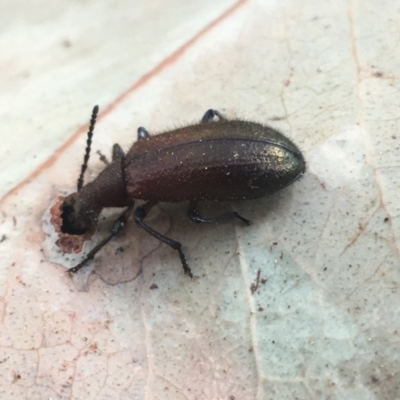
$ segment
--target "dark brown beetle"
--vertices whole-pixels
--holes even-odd
[[[106,207],[127,207],[116,221],[110,234],[91,250],[83,260],[68,272],[76,272],[88,262],[107,243],[121,230],[134,208],[134,198],[148,201],[134,211],[134,220],[150,234],[178,251],[185,273],[193,277],[181,248],[181,244],[157,232],[144,223],[144,219],[152,207],[159,202],[176,202],[186,200],[190,202],[188,215],[191,220],[197,223],[208,223],[237,218],[248,224],[250,222],[235,212],[226,213],[214,218],[202,218],[196,209],[197,201],[222,201],[252,199],[276,192],[292,183],[302,176],[305,170],[305,161],[301,152],[288,138],[270,127],[257,123],[239,120],[227,120],[216,110],[209,109],[199,123],[152,136],[142,127],[138,128],[138,138],[126,155],[117,143],[113,148],[112,161],[98,176],[95,180],[83,186],[83,176],[86,169],[90,153],[91,141],[98,110],[97,105],[93,110],[88,136],[85,156],[78,182],[77,192],[66,197],[60,208],[62,224],[61,232],[75,235],[82,235],[94,230],[102,209]]]

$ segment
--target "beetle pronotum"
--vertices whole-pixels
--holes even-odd
[[[73,235],[82,235],[94,230],[102,209],[108,207],[126,207],[123,213],[117,218],[109,235],[93,248],[80,263],[67,271],[76,272],[82,267],[121,230],[132,212],[136,223],[156,238],[170,246],[178,252],[185,273],[192,278],[192,272],[188,265],[180,243],[159,233],[147,225],[144,220],[151,208],[159,202],[189,201],[188,218],[197,223],[210,223],[237,218],[249,225],[248,220],[235,212],[226,213],[213,218],[203,218],[197,210],[197,201],[223,201],[252,199],[276,192],[294,182],[302,176],[305,170],[305,161],[303,155],[293,142],[275,129],[258,123],[239,120],[228,120],[218,111],[211,109],[206,112],[199,123],[168,131],[151,137],[144,127],[138,127],[137,139],[126,155],[118,144],[113,145],[112,160],[93,181],[83,185],[83,179],[90,155],[91,142],[99,106],[95,106],[92,113],[84,159],[78,181],[76,192],[66,197],[60,207],[62,224],[61,231]],[[141,199],[147,202],[134,210],[134,199]]]

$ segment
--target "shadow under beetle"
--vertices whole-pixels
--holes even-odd
[[[211,109],[206,112],[199,123],[172,130],[155,136],[150,136],[144,127],[139,127],[137,140],[126,155],[117,143],[113,147],[111,164],[104,156],[100,157],[107,165],[95,180],[83,186],[83,177],[88,164],[94,127],[99,108],[95,106],[92,113],[84,159],[77,185],[77,192],[66,197],[60,207],[62,224],[61,232],[73,235],[82,235],[95,230],[100,212],[106,207],[127,207],[115,222],[109,235],[93,248],[79,264],[67,271],[75,273],[83,266],[122,229],[134,208],[134,198],[148,201],[134,211],[134,221],[151,235],[170,246],[178,252],[185,273],[192,278],[192,272],[188,265],[180,243],[161,234],[147,225],[144,220],[151,208],[159,202],[168,202],[189,201],[188,218],[197,223],[210,223],[237,218],[249,225],[249,221],[235,212],[226,213],[213,218],[203,218],[196,209],[197,201],[222,201],[252,199],[273,193],[289,185],[301,177],[305,170],[305,161],[302,154],[293,142],[273,128],[254,122],[238,120],[228,120],[216,110]]]

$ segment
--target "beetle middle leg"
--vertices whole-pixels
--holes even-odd
[[[125,225],[134,207],[133,201],[128,207],[119,217],[115,222],[113,227],[109,235],[107,236],[93,248],[79,264],[72,268],[68,269],[68,273],[75,273],[83,267],[88,262],[93,259],[96,254],[115,236],[116,236]]]
[[[190,277],[193,278],[193,275],[190,268],[187,263],[185,256],[182,250],[182,246],[180,242],[175,241],[165,236],[151,228],[143,222],[144,219],[153,206],[157,203],[154,202],[148,202],[143,205],[137,208],[134,213],[134,218],[135,222],[148,232],[151,235],[161,241],[170,246],[174,249],[178,251],[179,256],[185,273]]]
[[[251,222],[237,213],[238,212],[230,212],[219,215],[215,217],[209,218],[205,218],[201,216],[197,210],[197,202],[191,201],[189,205],[188,215],[191,220],[196,223],[216,223],[237,218],[239,219],[248,225],[250,225]]]
[[[213,121],[214,117],[218,116],[219,120],[226,120],[226,119],[219,111],[212,109],[208,109],[202,118],[201,121],[202,123],[206,122],[210,122]]]

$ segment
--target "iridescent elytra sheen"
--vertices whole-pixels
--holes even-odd
[[[80,235],[94,229],[101,210],[105,207],[127,207],[126,211],[119,217],[114,226],[113,232],[87,255],[84,260],[70,271],[75,272],[85,264],[119,231],[134,208],[134,199],[147,200],[146,204],[135,209],[134,216],[135,221],[152,235],[169,245],[178,251],[186,274],[193,276],[181,248],[181,244],[160,234],[145,224],[143,220],[151,208],[158,202],[190,201],[189,216],[194,222],[216,222],[236,217],[247,223],[246,219],[234,212],[224,214],[215,218],[204,218],[199,215],[196,205],[198,201],[223,201],[253,199],[275,192],[289,185],[302,176],[305,170],[305,161],[302,154],[295,144],[285,136],[271,127],[254,122],[239,120],[226,120],[217,110],[208,110],[200,123],[186,126],[156,135],[150,136],[144,128],[138,128],[138,139],[125,156],[118,144],[114,146],[113,160],[99,175],[95,180],[82,187],[83,175],[89,157],[91,138],[98,109],[95,108],[92,117],[85,160],[78,183],[78,191],[66,198],[61,207],[63,225],[60,229],[65,233]]]
[[[139,199],[172,202],[186,200],[233,200],[252,199],[276,192],[293,182],[304,172],[305,164],[303,156],[296,146],[285,136],[269,127],[256,123],[238,120],[222,121],[191,125],[138,141],[132,147],[126,155],[127,190],[130,197]]]

